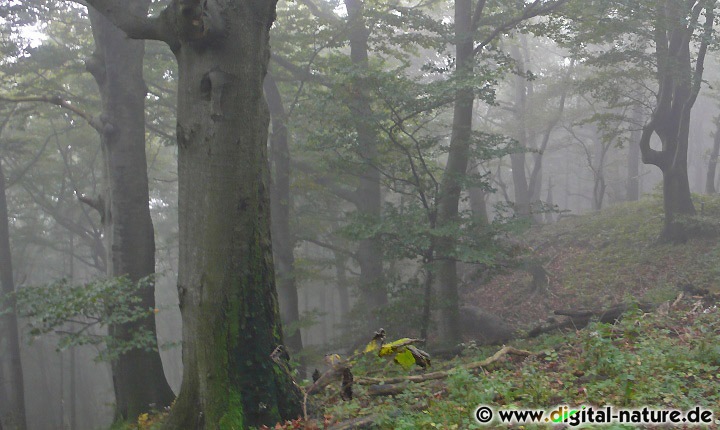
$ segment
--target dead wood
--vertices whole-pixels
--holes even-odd
[[[381,378],[359,377],[355,381],[362,385],[385,384],[398,384],[406,382],[418,383],[430,380],[441,379],[447,378],[455,368],[447,370],[428,373],[417,375],[413,375],[389,378]],[[499,360],[507,354],[523,356],[529,356],[533,354],[529,351],[521,350],[511,347],[505,346],[492,356],[484,360],[460,366],[457,368],[463,368],[470,371],[482,368]]]
[[[568,317],[568,319],[548,325],[540,325],[531,330],[526,337],[533,338],[541,334],[550,332],[556,330],[568,328],[581,329],[585,327],[592,321],[598,321],[604,323],[613,323],[622,318],[623,314],[630,310],[638,308],[644,312],[651,312],[655,310],[657,306],[653,304],[645,302],[638,303],[622,303],[603,309],[581,309],[555,310],[553,314]]]

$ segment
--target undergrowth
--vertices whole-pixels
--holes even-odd
[[[720,419],[720,316],[716,303],[720,287],[720,248],[717,234],[720,230],[720,198],[694,197],[698,215],[684,220],[700,233],[682,245],[659,244],[656,240],[663,226],[661,198],[653,196],[634,203],[621,204],[594,214],[563,220],[555,224],[534,228],[525,238],[550,275],[546,291],[525,292],[529,296],[519,301],[522,274],[509,273],[465,295],[506,319],[513,314],[500,314],[510,301],[521,304],[519,314],[525,317],[527,325],[558,308],[596,307],[637,300],[675,304],[652,313],[629,312],[616,324],[592,323],[584,329],[546,334],[535,339],[513,341],[511,346],[532,352],[529,357],[508,356],[478,372],[467,371],[460,366],[487,358],[498,350],[498,346],[469,347],[453,360],[434,360],[431,369],[406,371],[373,356],[360,359],[352,368],[356,380],[366,377],[381,378],[446,370],[450,373],[447,378],[403,385],[402,393],[389,396],[372,396],[368,386],[355,383],[353,400],[341,400],[339,383],[328,386],[322,393],[312,396],[313,417],[308,423],[301,419],[275,425],[276,429],[352,428],[339,424],[368,417],[364,428],[395,429],[457,429],[480,428],[474,417],[476,407],[549,409],[558,405],[578,406],[585,405],[635,408],[644,406],[688,410],[697,406],[714,411]],[[704,299],[693,298],[688,289],[708,291]],[[506,428],[498,423],[483,428]],[[674,300],[684,290],[685,299]]]

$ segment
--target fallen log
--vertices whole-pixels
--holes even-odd
[[[651,312],[655,310],[657,306],[653,304],[644,302],[638,303],[622,303],[603,309],[585,309],[555,310],[553,314],[568,317],[568,319],[545,326],[540,325],[528,332],[527,338],[534,338],[541,334],[550,332],[556,330],[568,328],[581,329],[585,327],[592,321],[598,321],[604,323],[614,323],[622,318],[623,314],[634,309],[639,309],[645,312]]]

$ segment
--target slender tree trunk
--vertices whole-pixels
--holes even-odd
[[[526,71],[524,59],[519,47],[515,44],[511,49],[512,56],[516,63],[516,75],[514,79],[515,98],[514,109],[515,120],[517,124],[516,134],[516,138],[522,147],[527,148],[529,143],[526,121],[527,109],[527,80],[524,75]],[[529,187],[526,172],[526,154],[522,152],[510,154],[515,204],[515,213],[519,216],[525,218],[530,217],[531,190]]]
[[[546,202],[550,207],[554,207],[553,188],[552,177],[548,179],[547,193]],[[553,211],[549,211],[545,213],[545,223],[550,224],[554,222],[554,215]]]
[[[472,2],[468,0],[455,0],[456,75],[458,79],[453,114],[453,119],[448,159],[440,186],[437,225],[441,228],[458,221],[458,209],[461,191],[461,180],[467,170],[472,127],[474,92],[461,84],[464,80],[473,75],[474,68],[472,20]],[[453,237],[446,236],[437,238],[436,290],[439,312],[438,333],[442,343],[457,344],[461,338],[459,315],[459,300],[457,267],[454,252],[455,243]]]
[[[108,256],[108,277],[126,276],[136,282],[155,273],[155,253],[154,230],[149,209],[149,193],[145,147],[145,97],[147,89],[143,77],[144,42],[129,40],[123,32],[91,8],[90,15],[96,47],[95,54],[87,61],[87,68],[93,75],[100,89],[102,104],[101,120],[104,128],[101,139],[105,161],[107,185],[104,197],[105,208],[103,214]],[[116,398],[116,419],[133,419],[143,412],[170,405],[174,397],[164,374],[159,352],[136,348],[121,355],[112,362],[113,379]],[[110,329],[111,334],[118,339],[129,340],[140,329],[156,333],[155,317],[152,313],[148,318],[133,322],[113,325]],[[155,309],[154,287],[152,283],[140,292],[141,308]],[[135,0],[126,6],[146,15],[149,5],[148,0]]]
[[[639,144],[641,136],[641,129],[635,128],[631,133],[628,145],[627,168],[626,201],[637,201],[640,197],[640,170],[641,152]],[[632,124],[642,124],[642,109],[637,106],[632,109]]]
[[[473,215],[480,224],[485,225],[489,224],[486,201],[485,198],[487,193],[486,190],[480,187],[471,187],[468,191],[470,206]],[[479,173],[478,168],[475,168],[476,174]]]
[[[631,135],[630,143],[629,141],[627,164],[628,176],[626,190],[626,201],[635,201],[639,200],[640,192],[639,182],[640,170],[640,149],[638,144],[640,133],[635,131]]]
[[[356,190],[358,213],[372,219],[379,220],[381,216],[381,197],[380,174],[375,165],[378,154],[376,146],[377,135],[372,120],[372,112],[364,78],[360,77],[354,83],[356,96],[350,101],[350,106],[356,116],[356,130],[360,156],[367,164],[359,179],[359,184]],[[383,279],[382,248],[380,238],[375,236],[360,241],[357,253],[360,270],[360,302],[370,311],[372,316],[368,321],[371,325],[368,329],[377,329],[382,323],[382,314],[379,310],[387,304],[387,294]],[[361,76],[368,68],[368,40],[370,32],[365,23],[364,13],[365,5],[363,0],[345,0],[350,28],[350,54],[352,63]]]
[[[290,229],[290,209],[292,205],[292,198],[290,194],[290,157],[287,126],[287,117],[279,90],[275,81],[269,73],[264,80],[264,90],[270,112],[272,127],[272,133],[270,138],[271,158],[271,171],[274,164],[274,179],[270,193],[271,203],[271,224],[273,252],[281,318],[285,327],[294,326],[294,332],[289,336],[285,333],[286,344],[295,354],[303,349],[301,334],[298,324],[300,319],[297,286],[294,271],[294,251],[296,240]]]
[[[340,313],[344,319],[350,310],[350,296],[348,282],[346,272],[346,264],[347,258],[338,252],[334,252],[334,261],[339,299]]]
[[[15,291],[9,233],[9,222],[6,192],[5,176],[0,161],[0,285],[1,289],[0,300],[0,321],[0,425],[9,430],[25,430],[27,426],[26,421],[24,390],[24,382],[20,350],[20,343],[14,295]]]
[[[708,194],[716,194],[717,192],[715,186],[716,170],[718,162],[718,158],[720,155],[720,118],[716,122],[717,125],[712,148],[708,165],[706,180],[705,193]]]

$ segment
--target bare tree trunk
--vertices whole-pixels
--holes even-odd
[[[20,351],[20,343],[14,294],[15,288],[13,275],[9,233],[9,222],[6,192],[5,176],[0,161],[0,292],[0,365],[0,425],[12,430],[25,430],[27,426],[26,421],[24,390],[24,381]]]
[[[526,71],[524,59],[519,47],[515,44],[511,49],[512,56],[515,61],[516,73],[513,79],[515,95],[514,110],[515,120],[517,124],[516,133],[516,138],[522,147],[528,148],[529,142],[526,123],[527,107],[527,81],[524,75]],[[531,191],[529,187],[526,172],[526,154],[524,152],[510,154],[513,183],[515,206],[515,213],[519,216],[525,218],[530,216]]]
[[[180,392],[165,424],[166,429],[190,429],[245,428],[296,417],[300,412],[301,397],[289,374],[270,355],[283,341],[273,266],[270,230],[269,176],[267,154],[269,114],[262,90],[270,54],[269,30],[275,18],[275,1],[228,2],[213,0],[173,0],[158,17],[150,18],[136,11],[128,11],[125,3],[118,0],[87,0],[133,38],[162,40],[170,46],[178,62],[178,106],[177,110],[179,247],[178,295],[183,325],[183,380]]]
[[[546,203],[551,207],[554,207],[552,176],[548,180]],[[552,211],[545,212],[545,223],[550,224],[554,222],[554,215]]]
[[[447,164],[441,181],[439,195],[437,225],[441,228],[458,221],[458,207],[462,187],[460,179],[467,171],[471,136],[474,95],[473,91],[458,83],[473,75],[474,69],[472,18],[472,2],[468,0],[455,0],[456,73],[458,81],[455,97],[452,128]],[[450,236],[437,238],[437,257],[436,262],[437,272],[435,276],[437,304],[439,309],[438,334],[444,344],[457,344],[461,338],[459,315],[459,300],[457,267],[454,254],[454,238]]]
[[[640,157],[640,149],[638,142],[640,139],[640,131],[633,131],[628,146],[628,153],[627,164],[628,176],[626,190],[626,201],[635,201],[639,200],[640,192],[639,193]]]
[[[145,146],[145,97],[147,89],[143,77],[144,42],[131,40],[102,15],[89,9],[96,49],[86,66],[93,75],[99,87],[102,101],[102,113],[100,117],[104,127],[101,140],[105,162],[107,184],[105,188],[103,217],[108,253],[107,275],[111,277],[126,276],[136,282],[155,273],[155,253],[154,230],[149,209],[149,192]],[[136,348],[121,355],[111,363],[116,400],[116,419],[133,419],[143,412],[170,405],[174,397],[163,371],[159,352]],[[109,330],[116,338],[128,341],[141,329],[156,333],[154,313],[142,320],[114,325]],[[141,306],[146,309],[155,309],[154,287],[153,283],[141,291]],[[146,15],[150,2],[146,0],[132,0],[126,7]]]
[[[716,170],[720,153],[720,117],[716,122],[717,127],[715,132],[712,150],[711,150],[706,179],[705,194],[715,194],[717,193],[715,185]]]
[[[487,194],[486,190],[480,187],[471,187],[468,191],[470,206],[473,215],[480,224],[485,225],[489,224],[486,200],[485,199]]]
[[[301,333],[298,324],[300,319],[298,294],[294,270],[295,263],[294,258],[295,238],[290,229],[290,210],[292,206],[292,198],[290,194],[290,157],[287,126],[287,117],[279,90],[275,81],[269,73],[264,80],[264,90],[270,112],[272,127],[272,132],[270,140],[271,156],[271,172],[274,164],[274,179],[270,193],[271,203],[271,227],[276,279],[282,321],[285,327],[291,326],[295,329],[289,336],[285,333],[286,344],[295,354],[303,349]]]
[[[356,97],[350,101],[350,106],[357,116],[356,128],[360,157],[368,164],[359,179],[359,184],[356,190],[356,206],[359,213],[372,219],[380,220],[381,214],[381,192],[379,171],[375,166],[377,155],[375,127],[372,123],[372,112],[363,77],[354,82]],[[382,323],[382,314],[378,311],[388,303],[387,294],[383,279],[382,248],[379,236],[360,240],[357,253],[360,270],[360,302],[372,313],[368,321],[372,330]],[[368,70],[368,40],[370,32],[365,23],[364,11],[365,5],[363,0],[345,0],[350,30],[350,54],[352,63],[361,73]]]
[[[705,56],[713,32],[715,0],[707,0],[694,7],[689,3],[658,0],[656,4],[654,30],[659,88],[656,106],[649,123],[645,125],[639,144],[644,164],[654,164],[663,172],[663,189],[665,220],[660,240],[668,242],[682,242],[688,238],[681,222],[678,216],[695,214],[690,192],[687,170],[687,158],[691,109],[697,98],[701,87]],[[697,26],[703,8],[704,14],[703,32],[693,68],[690,52],[692,36]],[[656,132],[662,143],[662,150],[656,150],[650,147],[650,139]]]
[[[347,277],[346,272],[346,265],[347,258],[338,252],[334,252],[334,261],[339,299],[340,311],[343,318],[346,317],[350,309],[350,297]]]

